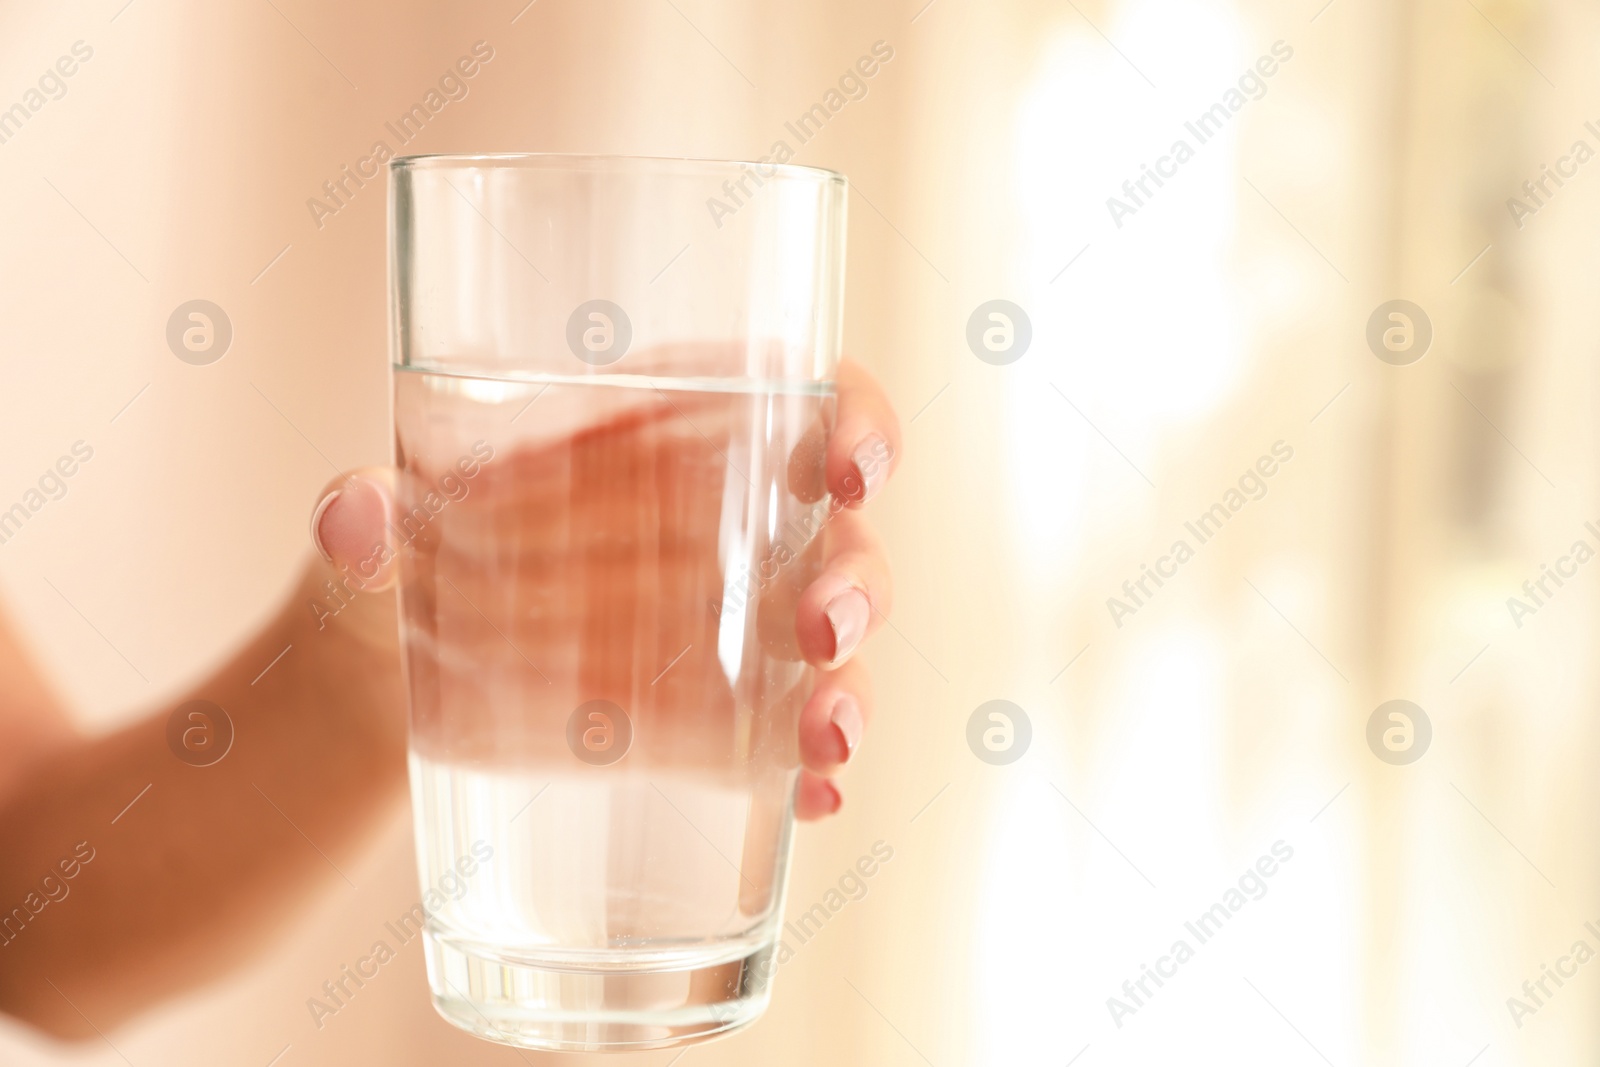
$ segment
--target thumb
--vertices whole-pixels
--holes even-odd
[[[389,528],[393,507],[394,469],[386,467],[366,467],[342,474],[326,485],[311,516],[311,540],[322,556],[338,570],[356,579],[356,583],[363,592],[383,591],[393,585],[396,573],[395,548]]]

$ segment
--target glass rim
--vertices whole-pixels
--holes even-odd
[[[848,177],[840,171],[797,164],[673,157],[571,153],[514,152],[510,153],[427,153],[393,157],[387,164],[392,171],[443,168],[532,168],[584,172],[659,171],[665,173],[701,171],[708,176],[728,175],[754,169],[766,180],[781,178],[848,185]]]

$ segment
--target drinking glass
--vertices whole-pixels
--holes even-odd
[[[795,638],[794,603],[821,568],[822,533],[839,504],[825,491],[823,469],[841,335],[846,182],[841,175],[799,166],[547,155],[413,156],[391,162],[391,310],[401,623],[410,712],[410,767],[428,974],[435,1005],[448,1021],[492,1041],[549,1050],[641,1050],[703,1040],[751,1024],[768,1003],[790,851],[799,714],[813,681]]]

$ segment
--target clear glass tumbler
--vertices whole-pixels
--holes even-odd
[[[544,155],[402,157],[391,164],[391,283],[402,636],[411,715],[411,775],[430,983],[436,1007],[450,1022],[491,1040],[546,1050],[656,1049],[725,1034],[757,1019],[768,999],[790,847],[798,715],[813,682],[794,635],[794,601],[820,570],[821,533],[837,505],[824,490],[823,461],[841,333],[846,181],[836,174],[797,166]]]

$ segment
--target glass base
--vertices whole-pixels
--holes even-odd
[[[577,1052],[650,1050],[700,1043],[734,1033],[755,1021],[767,1007],[775,948],[770,942],[750,952],[748,942],[739,942],[732,957],[726,944],[700,953],[673,952],[669,962],[612,950],[587,961],[504,956],[483,945],[459,941],[424,930],[427,970],[435,1008],[450,1023],[487,1040],[530,1049]]]

